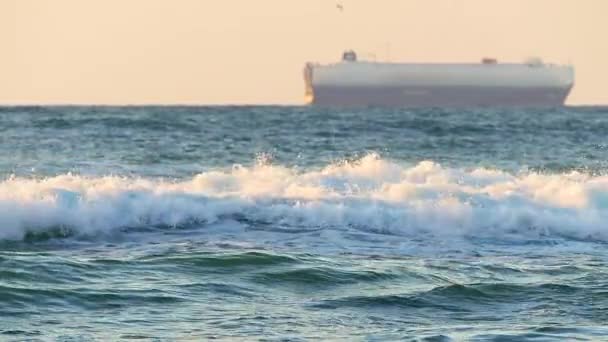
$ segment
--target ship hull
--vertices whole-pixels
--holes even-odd
[[[479,106],[536,107],[550,107],[563,106],[571,88],[537,87],[491,87],[469,86],[451,86],[447,87],[435,86],[422,87],[418,86],[411,86],[407,87],[401,86],[318,86],[314,88],[311,103],[316,105],[333,106],[389,106],[412,107],[475,107]]]

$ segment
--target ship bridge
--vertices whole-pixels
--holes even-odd
[[[352,50],[348,50],[344,52],[342,57],[342,61],[347,62],[356,62],[357,60],[357,54]]]

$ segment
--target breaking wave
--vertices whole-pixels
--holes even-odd
[[[133,228],[150,226],[171,228],[194,225],[203,229],[207,224],[220,222],[226,218],[235,219],[250,225],[265,225],[270,228],[311,229],[341,228],[401,236],[431,235],[498,238],[515,235],[526,238],[561,237],[574,239],[608,241],[608,177],[575,172],[556,174],[522,172],[517,174],[483,168],[473,169],[448,168],[431,161],[424,161],[409,167],[371,153],[359,160],[336,163],[312,171],[261,162],[249,167],[237,165],[229,169],[207,171],[185,180],[172,180],[111,176],[95,177],[67,174],[42,179],[10,177],[0,183],[0,240],[20,240],[42,235],[97,235]]]

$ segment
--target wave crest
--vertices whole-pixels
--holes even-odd
[[[191,223],[211,223],[237,215],[249,222],[265,222],[271,225],[320,229],[330,227],[352,228],[397,235],[411,235],[423,232],[437,235],[500,237],[513,234],[526,237],[540,237],[551,236],[608,241],[608,177],[574,172],[561,174],[509,173],[498,170],[446,168],[430,160],[408,167],[371,153],[357,160],[331,164],[319,169],[303,171],[297,168],[261,163],[248,167],[237,165],[228,170],[218,169],[204,172],[185,180],[167,180],[111,176],[91,177],[69,174],[41,179],[10,177],[0,183],[0,239],[22,239],[28,235],[53,232],[59,234],[99,234],[129,227],[160,226],[178,226]]]

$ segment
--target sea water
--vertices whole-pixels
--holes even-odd
[[[0,110],[0,341],[109,341],[113,340],[194,341],[209,339],[290,341],[317,340],[420,340],[437,341],[608,340],[608,107],[571,107],[552,109],[420,109],[215,106],[211,107],[5,107]]]

